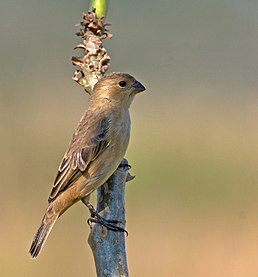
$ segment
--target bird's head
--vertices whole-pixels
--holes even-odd
[[[128,109],[135,95],[145,90],[145,88],[142,84],[129,74],[123,73],[112,73],[106,75],[99,80],[94,87],[92,94],[92,98],[104,99],[108,100],[110,103],[114,103],[116,105],[122,105]]]

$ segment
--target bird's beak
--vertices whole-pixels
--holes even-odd
[[[135,95],[136,94],[145,90],[145,88],[139,81],[135,81],[133,85],[132,86],[132,91]]]

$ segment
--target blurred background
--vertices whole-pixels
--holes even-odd
[[[127,228],[129,236],[126,240],[130,276],[219,277],[223,276],[246,277],[257,276],[258,272],[258,80],[258,2],[254,0],[210,0],[116,1],[110,0],[107,21],[112,21],[111,31],[115,37],[104,42],[111,56],[111,70],[131,73],[146,86],[147,91],[137,97],[131,109],[132,119],[132,135],[127,157],[137,178],[128,184],[126,196]],[[75,69],[71,64],[70,57],[80,53],[72,49],[80,40],[74,34],[78,29],[74,25],[81,20],[81,13],[88,9],[88,1],[13,0],[0,2],[0,70],[1,194],[0,276],[95,276],[94,262],[87,241],[89,230],[86,221],[89,216],[88,210],[79,202],[63,215],[54,228],[39,258],[35,262],[28,257],[29,246],[43,215],[56,171],[76,125],[87,105],[88,97],[71,78]]]

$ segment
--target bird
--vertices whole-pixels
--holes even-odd
[[[60,164],[48,201],[48,205],[39,228],[32,242],[29,252],[32,258],[36,258],[39,254],[57,220],[67,209],[80,200],[90,208],[90,212],[92,207],[89,202],[90,194],[106,182],[115,171],[124,157],[129,143],[131,123],[129,109],[135,95],[145,90],[144,86],[132,76],[126,73],[116,72],[105,75],[96,83],[89,97],[88,106],[73,134],[72,139],[68,147]]]

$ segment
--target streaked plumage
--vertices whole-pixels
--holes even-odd
[[[125,154],[129,141],[130,133],[130,123],[129,108],[136,93],[143,91],[145,88],[129,74],[121,73],[112,73],[104,77],[96,84],[92,93],[90,96],[88,108],[80,121],[78,126],[73,135],[72,140],[59,167],[52,191],[49,197],[49,204],[40,226],[34,238],[29,252],[34,259],[41,250],[54,224],[60,215],[64,213],[69,207],[78,201],[87,199],[91,193],[104,183],[114,172],[123,158]]]

